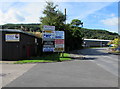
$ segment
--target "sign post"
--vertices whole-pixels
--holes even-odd
[[[64,31],[55,31],[55,52],[64,52]]]
[[[55,26],[50,26],[44,25],[43,28],[43,36],[42,34],[43,42],[43,52],[59,52],[57,53],[62,52],[63,53],[64,52],[64,45],[65,47],[64,42],[64,38],[65,38],[64,34],[65,36],[64,31],[55,31]],[[64,55],[62,53],[62,56]]]
[[[42,37],[43,41],[43,52],[54,52],[54,46],[55,32],[55,26],[50,26],[44,25],[43,28],[43,32],[41,33],[43,33]]]

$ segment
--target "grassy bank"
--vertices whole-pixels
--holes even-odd
[[[69,60],[73,60],[70,58],[70,54],[66,53],[63,53],[63,56],[61,52],[60,54],[54,53],[54,54],[44,55],[45,56],[31,57],[31,58],[26,60],[22,60],[15,62],[15,64],[19,64],[28,63],[37,63],[42,62],[40,63],[54,62],[59,62]]]

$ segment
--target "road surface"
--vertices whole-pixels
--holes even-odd
[[[107,50],[109,48],[90,48],[92,49],[87,49],[79,50],[79,53],[85,56],[86,59],[91,59],[92,60],[93,59],[92,63],[93,62],[94,62],[101,67],[115,75],[118,76],[118,62],[119,60],[118,59],[119,55],[109,54]]]
[[[107,53],[105,49],[101,48],[97,49],[89,49],[79,50],[79,53],[82,53],[85,57],[85,59],[83,60],[79,60],[79,59],[71,61],[66,62],[48,63],[39,63],[33,67],[28,71],[21,76],[16,79],[10,83],[5,86],[6,87],[116,87],[118,86],[117,67],[117,62],[118,60],[116,55],[112,55]]]

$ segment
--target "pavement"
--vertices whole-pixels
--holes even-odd
[[[13,64],[17,61],[0,61],[0,64]]]
[[[0,65],[2,69],[0,73],[0,78],[2,81],[1,85],[2,84],[1,86],[0,84],[0,87],[5,86],[5,85],[10,83],[10,82],[14,80],[20,76],[21,76],[30,69],[36,65],[37,64],[10,64],[12,63],[8,61],[2,64],[0,64]]]
[[[78,58],[72,61],[59,62],[53,63],[45,63],[29,64],[26,65],[20,64],[21,65],[15,64],[16,65],[11,64],[12,67],[4,67],[4,70],[7,71],[2,73],[9,73],[9,69],[14,70],[13,76],[16,76],[14,79],[15,80],[10,81],[7,78],[8,75],[8,78],[13,77],[9,75],[9,74],[4,77],[3,78],[9,81],[8,83],[4,84],[4,87],[117,87],[118,85],[118,77],[117,72],[118,74],[117,68],[117,64],[118,62],[117,57],[115,54],[114,56],[110,54],[107,53],[105,48],[102,48],[98,49],[88,49],[78,50],[77,53],[72,53],[71,55],[76,57]],[[20,74],[19,77],[15,75],[17,74],[16,73],[19,71]],[[85,57],[81,61],[81,54]],[[6,66],[9,64],[3,64]],[[18,65],[15,69],[15,65],[17,66]],[[27,67],[25,68],[24,66],[25,66]],[[21,69],[21,70],[19,69],[20,67]],[[24,70],[24,72],[21,71]]]

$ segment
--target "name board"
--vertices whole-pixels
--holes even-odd
[[[54,51],[54,41],[43,41],[43,52],[48,52],[51,51],[49,52]]]
[[[43,33],[43,39],[54,39],[55,38],[55,34],[53,33]]]
[[[55,39],[55,44],[64,44],[64,39]]]
[[[54,29],[55,31],[55,26],[50,26],[44,25],[43,28],[43,32],[42,30],[43,36],[42,35],[43,41],[43,52],[54,52],[54,47],[55,49],[54,45],[55,46],[54,44],[55,40],[54,42],[55,37],[55,33]]]
[[[45,25],[43,26],[43,30],[55,30],[55,26],[51,26]]]
[[[54,51],[57,52],[63,52],[64,50],[64,48],[55,48]]]
[[[20,40],[20,34],[5,34],[5,41],[10,42],[19,42]]]
[[[55,33],[55,31],[48,30],[44,30],[43,33]]]
[[[46,45],[54,45],[54,41],[43,41],[43,44]]]
[[[64,50],[64,31],[55,31],[55,47],[54,51],[57,52],[63,52]]]
[[[53,52],[54,50],[54,48],[48,47],[44,48],[43,47],[43,52]]]
[[[64,31],[55,31],[55,39],[64,39]]]

